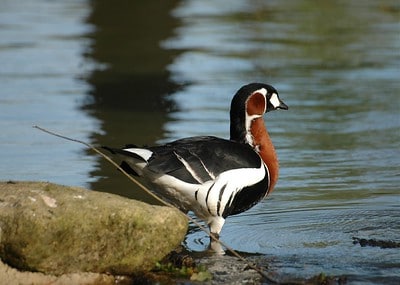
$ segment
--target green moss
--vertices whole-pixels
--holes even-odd
[[[347,278],[344,276],[329,276],[324,273],[320,273],[320,274],[313,277],[307,280],[305,280],[305,284],[314,285],[325,285],[342,284],[346,284]]]
[[[2,229],[0,243],[0,257],[6,262],[18,268],[57,274],[80,271],[103,272],[113,272],[117,274],[131,274],[151,269],[155,261],[161,259],[180,243],[184,237],[187,229],[187,222],[184,216],[176,210],[170,208],[149,206],[144,203],[109,194],[101,193],[87,190],[44,183],[20,182],[14,184],[0,183],[0,199],[4,200],[6,205],[0,213],[0,225]],[[56,206],[46,204],[42,199],[43,195],[56,199]]]
[[[197,266],[187,266],[181,265],[183,266],[178,267],[171,262],[164,263],[162,262],[157,262],[152,272],[164,273],[169,275],[173,278],[180,278],[189,279],[192,281],[197,281],[202,282],[207,281],[212,279],[212,276],[205,266],[201,265]]]

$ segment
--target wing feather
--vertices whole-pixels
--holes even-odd
[[[233,169],[244,168],[259,168],[261,161],[260,157],[253,150],[250,146],[214,137],[194,137],[176,141],[162,146],[150,147],[149,149],[153,152],[153,156],[148,160],[147,168],[152,171],[158,173],[166,173],[186,182],[191,183],[197,183],[212,180],[223,172]]]
[[[155,186],[153,189],[166,199],[172,202],[185,211],[192,210],[200,217],[208,218],[216,216],[224,218],[229,215],[237,214],[251,207],[267,194],[270,182],[269,173],[260,156],[248,145],[232,141],[209,136],[194,137],[178,140],[165,145],[142,148],[133,147],[124,149],[107,149],[124,157],[123,165],[125,170],[132,174],[142,176]]]

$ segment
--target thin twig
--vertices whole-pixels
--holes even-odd
[[[76,139],[70,138],[48,130],[43,128],[36,125],[33,127],[51,135],[67,140],[85,145],[86,146],[100,155],[113,165],[119,170],[133,182],[136,184],[143,190],[161,203],[165,205],[170,207],[174,207],[174,206],[167,202],[163,200],[152,192],[146,187],[137,180],[130,175],[122,168],[116,163],[108,156],[102,152],[92,145],[83,141]]]
[[[122,167],[115,162],[108,156],[92,145],[81,140],[76,139],[65,136],[48,130],[36,125],[32,127],[41,131],[54,136],[70,141],[82,144],[95,152],[104,158],[119,170],[130,180],[137,185],[143,190],[154,198],[161,203],[169,207],[177,208],[175,206],[167,202],[156,195],[145,186],[126,172]],[[262,277],[266,278],[270,283],[278,284],[279,282],[270,276],[265,272],[261,269],[247,260],[246,258],[242,256],[233,249],[225,244],[225,243],[215,236],[199,223],[194,219],[187,214],[185,214],[188,220],[192,222],[210,237],[214,241],[220,243],[228,251],[233,255],[238,258],[245,263],[250,268],[254,270],[259,273]]]

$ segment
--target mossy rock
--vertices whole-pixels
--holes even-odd
[[[150,270],[158,260],[162,258],[181,243],[187,231],[187,219],[182,213],[175,209],[168,207],[154,206],[112,194],[102,193],[80,188],[62,186],[49,183],[37,182],[0,182],[0,257],[5,263],[22,270],[35,271],[59,275],[60,274],[76,272],[90,272],[120,274],[136,274],[140,272]]]

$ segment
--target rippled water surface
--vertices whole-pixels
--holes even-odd
[[[154,144],[194,135],[229,136],[229,108],[231,97],[241,85],[254,81],[267,82],[276,87],[290,110],[268,113],[265,117],[267,126],[277,150],[281,166],[280,179],[273,194],[264,201],[245,213],[228,218],[221,238],[234,249],[266,255],[272,261],[270,266],[280,274],[306,277],[320,273],[346,275],[351,284],[400,283],[400,250],[353,245],[352,237],[400,241],[400,13],[400,5],[395,1],[166,1],[158,6],[121,1],[118,7],[106,1],[30,2],[1,1],[0,6],[0,130],[0,179],[47,180],[58,183],[83,186],[149,201],[114,169],[81,146],[50,137],[31,128],[34,123],[96,144],[120,146],[126,143]],[[203,251],[209,243],[205,234],[192,227],[184,243],[192,250]]]

